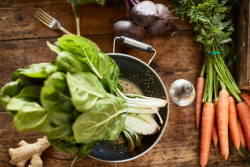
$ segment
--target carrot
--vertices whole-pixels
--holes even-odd
[[[200,165],[203,167],[207,165],[209,153],[210,144],[211,142],[212,132],[214,121],[214,107],[213,103],[207,103],[207,101],[204,105],[203,109],[201,131],[201,137],[200,154]]]
[[[229,119],[228,120],[229,128],[231,135],[235,148],[239,151],[240,145],[240,136],[237,124],[237,117],[235,103],[234,99],[231,95],[229,98],[229,117],[228,115]]]
[[[229,101],[228,94],[227,90],[221,90],[219,94],[218,105],[218,131],[220,144],[221,152],[222,157],[226,160],[228,159],[229,151],[228,131],[228,119]]]
[[[212,139],[216,148],[217,144],[218,144],[218,130],[217,132],[218,126],[218,122],[217,124],[218,116],[218,112],[217,114],[218,106],[217,99],[215,99],[213,100],[214,108],[214,122],[212,135]]]
[[[202,102],[203,95],[204,93],[205,83],[205,79],[204,77],[200,77],[197,79],[196,92],[196,107],[195,109],[196,113],[195,111],[196,117],[196,121],[197,129],[198,129],[200,124],[201,118]]]
[[[240,95],[241,99],[247,103],[250,108],[250,97],[246,92],[242,92]]]
[[[212,135],[212,139],[215,146],[216,148],[218,141],[218,135],[216,127],[215,122],[213,124]]]
[[[218,130],[218,99],[214,99],[213,101],[214,105],[214,116],[215,122],[216,130]]]
[[[240,120],[244,134],[246,142],[248,149],[249,151],[250,149],[250,109],[247,104],[247,103],[243,101],[243,102],[237,104],[237,109]]]
[[[246,143],[244,135],[240,121],[238,121],[238,126],[240,137],[240,142],[241,146],[245,148],[246,147]]]

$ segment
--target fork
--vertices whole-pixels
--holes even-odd
[[[73,34],[71,33],[61,26],[59,21],[52,17],[41,9],[39,8],[36,12],[34,16],[44,24],[50,28],[53,29],[58,29],[62,31],[67,34]]]

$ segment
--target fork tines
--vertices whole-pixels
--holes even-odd
[[[41,9],[39,8],[36,12],[34,16],[44,24],[49,27],[52,28],[54,22],[56,22],[56,19],[55,19]]]

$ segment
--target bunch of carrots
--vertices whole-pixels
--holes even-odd
[[[214,54],[209,55],[205,57],[203,67],[201,72],[201,76],[197,79],[196,106],[196,124],[198,129],[201,122],[201,133],[200,156],[200,165],[203,167],[207,165],[211,138],[216,148],[219,142],[222,157],[227,161],[229,154],[229,131],[234,145],[243,158],[247,157],[242,150],[241,152],[240,146],[246,149],[246,144],[249,151],[250,151],[250,96],[246,93],[240,91],[227,67],[224,62],[216,46],[216,42],[213,43],[214,49]],[[203,110],[202,107],[203,102],[204,103]],[[219,89],[219,84],[220,86],[220,92]]]
[[[219,143],[222,157],[227,161],[229,154],[229,132],[230,132],[234,145],[240,154],[244,157],[250,159],[249,152],[248,154],[244,148],[247,146],[250,152],[250,97],[239,89],[227,67],[224,61],[227,61],[227,64],[232,64],[234,55],[234,49],[231,36],[235,26],[232,23],[232,17],[231,13],[233,8],[237,6],[237,0],[172,0],[171,3],[176,10],[179,17],[183,20],[185,16],[190,19],[190,23],[194,26],[194,30],[196,33],[196,41],[200,43],[201,48],[204,53],[204,61],[200,76],[197,81],[196,108],[196,124],[198,129],[201,123],[200,165],[203,167],[207,165],[211,140],[212,139],[216,147]]]

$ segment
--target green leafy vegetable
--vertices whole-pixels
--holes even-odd
[[[123,130],[125,115],[121,115],[126,111],[126,107],[123,99],[110,94],[106,93],[101,84],[100,85],[96,84],[99,82],[97,78],[94,74],[90,73],[79,73],[76,75],[72,75],[68,73],[67,76],[69,86],[75,91],[69,90],[71,91],[72,99],[74,99],[74,95],[78,92],[77,99],[77,105],[87,106],[84,113],[79,116],[74,123],[73,126],[74,135],[77,142],[86,144],[102,140],[114,140],[118,138],[122,130]],[[86,83],[86,88],[89,88],[89,90],[85,89],[81,89],[83,83]],[[87,86],[89,82],[93,84],[92,88]],[[79,82],[75,82],[75,81],[79,80]],[[74,82],[73,86],[71,82]],[[97,92],[93,92],[94,89]],[[91,95],[91,97],[88,96]]]
[[[47,40],[47,45],[51,50],[57,54],[58,54],[64,51],[62,48],[61,49],[59,45],[57,41],[55,44],[56,45],[53,45],[49,42]]]
[[[36,128],[36,130],[43,133],[50,139],[58,139],[68,141],[72,143],[76,144],[76,141],[74,139],[73,132],[71,128],[71,125],[67,124],[63,126],[58,126],[53,123],[50,116],[48,115],[47,119],[41,124]]]
[[[40,94],[41,88],[43,86],[39,85],[30,85],[25,87],[24,87],[19,94],[14,97],[16,98],[23,99],[29,101],[31,101],[39,103]]]
[[[11,115],[17,129],[21,132],[25,132],[36,131],[41,132],[47,136],[52,146],[69,154],[74,154],[77,150],[77,161],[88,155],[95,146],[102,140],[116,140],[125,127],[124,122],[130,116],[126,116],[128,102],[124,99],[128,99],[130,104],[129,113],[147,113],[147,116],[137,117],[143,125],[148,125],[155,132],[158,127],[156,122],[150,114],[158,113],[157,108],[163,107],[167,104],[167,100],[134,95],[125,96],[122,92],[122,86],[118,79],[120,72],[119,68],[114,60],[99,50],[96,44],[89,40],[75,35],[66,35],[58,39],[55,45],[47,43],[51,50],[57,54],[56,62],[33,64],[23,69],[18,69],[12,76],[13,81],[5,85],[1,91],[1,100],[4,107]],[[141,136],[133,129],[129,129],[128,131],[136,146],[140,146],[141,142]],[[150,134],[144,127],[138,126],[137,131],[143,133]]]
[[[121,90],[122,90],[122,85],[120,84],[119,79],[120,71],[116,63],[110,57],[103,53],[99,51],[98,46],[93,42],[85,38],[79,36],[73,35],[66,35],[58,39],[58,41],[60,45],[60,47],[74,55],[80,60],[84,62],[93,73],[101,80],[103,84],[105,89],[112,94],[117,93],[117,88]]]
[[[57,71],[57,67],[56,69],[55,63],[51,62],[49,63],[45,63],[33,64],[29,66],[24,69],[19,69],[18,71],[19,73],[32,78],[46,78],[51,74],[56,71]]]
[[[22,86],[21,86],[19,81],[16,81],[8,83],[5,85],[4,86],[1,91],[1,101],[3,106],[8,113],[12,116],[14,116],[16,113],[16,111],[11,111],[7,110],[6,105],[7,107],[7,105],[11,99],[11,98],[20,93]]]
[[[68,86],[66,81],[66,77],[64,73],[58,72],[54,72],[44,83],[44,85],[41,92],[41,102],[44,107],[48,112],[54,124],[58,125],[59,126],[64,126],[67,124],[72,124],[74,120],[75,113],[75,109],[72,103],[70,98]]]
[[[78,111],[84,112],[94,106],[97,100],[105,96],[106,92],[98,79],[95,74],[89,73],[76,73],[72,75],[69,73],[67,73],[67,82],[69,86],[70,92],[72,98],[72,102]]]
[[[60,53],[59,53],[57,57],[57,64],[58,70],[65,72],[75,73],[78,72],[89,72],[89,70],[87,66],[82,62],[78,60],[75,56],[69,53],[69,52],[64,51]]]
[[[73,125],[73,129],[76,141],[78,142],[87,144],[95,141],[106,140],[114,140],[118,138],[120,133],[123,129],[125,117],[125,114],[123,114],[126,110],[124,106],[122,104],[122,99],[117,98],[112,95],[109,95],[109,97],[97,101],[95,106],[81,115],[77,118]]]
[[[48,138],[51,145],[56,148],[66,153],[73,155],[75,154],[75,150],[77,149],[76,144],[63,140],[57,139],[52,139]]]
[[[74,55],[78,57],[77,58],[81,60],[88,65],[89,69],[93,72],[101,79],[102,77],[101,72],[100,74],[99,66],[101,63],[101,62],[98,56],[99,54],[98,46],[96,44],[89,40],[85,38],[79,36],[71,35],[65,35],[62,37],[57,39],[60,45],[60,47]]]
[[[100,143],[98,142],[93,142],[95,143],[85,144],[80,144],[80,147],[78,149],[77,156],[77,160],[80,160],[85,157],[89,155],[89,153]]]
[[[24,132],[28,132],[39,126],[45,120],[47,116],[47,114],[44,109],[44,108],[39,105],[39,99],[41,86],[37,85],[31,85],[23,88],[21,92],[10,99],[6,107],[7,111],[9,111],[13,114],[14,118],[13,118],[15,126],[17,127],[19,131]]]
[[[50,48],[53,51],[57,53],[57,57],[56,62],[57,68],[58,70],[66,73],[67,72],[74,73],[82,71],[83,72],[88,72],[89,70],[87,66],[75,56],[72,54],[66,51],[65,51],[59,47],[51,44],[48,41],[47,44]]]
[[[128,152],[132,152],[134,150],[135,146],[135,142],[132,136],[127,130],[123,130],[123,132],[127,140],[128,144]]]
[[[22,99],[14,98],[12,98],[13,101],[11,102],[16,103],[16,105],[20,107],[21,108],[17,110],[17,114],[14,117],[14,123],[20,132],[27,132],[34,131],[38,126],[44,122],[47,117],[47,113],[46,112],[38,103],[32,102],[23,101]],[[8,108],[9,104],[7,107]]]

